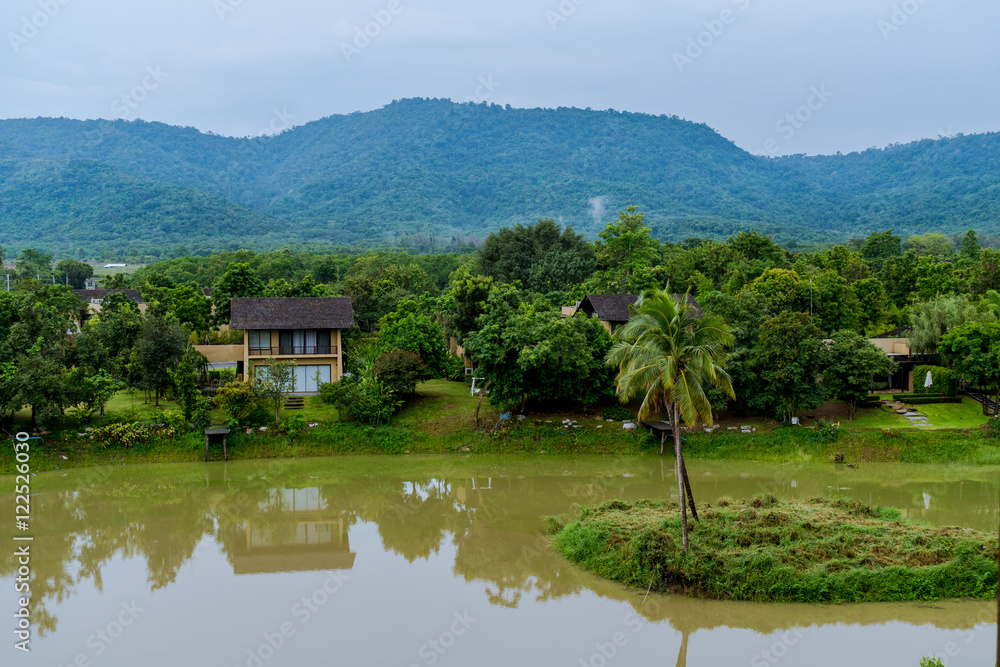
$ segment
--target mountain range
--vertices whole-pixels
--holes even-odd
[[[241,248],[270,249],[283,246],[449,244],[455,239],[477,239],[502,226],[551,217],[592,237],[626,205],[638,204],[659,238],[674,241],[693,236],[719,238],[753,227],[790,247],[841,241],[890,228],[903,235],[935,231],[954,235],[972,228],[989,235],[1000,231],[1000,133],[925,140],[843,155],[766,158],[746,152],[707,126],[675,117],[570,108],[525,109],[433,99],[407,99],[374,111],[332,116],[267,137],[232,138],[154,122],[45,118],[0,120],[0,244],[14,250],[31,246],[61,255],[108,253],[160,256]]]

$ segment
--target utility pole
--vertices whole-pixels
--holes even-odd
[[[10,275],[8,272],[6,275],[7,290],[6,291],[10,292]]]
[[[813,281],[814,280],[810,279],[810,315],[812,318],[813,314]]]

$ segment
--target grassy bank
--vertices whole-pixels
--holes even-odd
[[[581,519],[562,526],[555,522],[554,546],[565,556],[589,571],[635,588],[679,592],[707,598],[777,602],[873,602],[972,597],[989,598],[997,595],[997,537],[969,529],[928,527],[901,521],[898,510],[864,505],[855,501],[815,499],[808,502],[782,502],[769,496],[736,502],[724,499],[701,510],[698,522],[691,522],[690,551],[686,556],[681,549],[679,508],[676,504],[650,501],[627,502],[613,501],[582,509]]]
[[[281,418],[302,414],[309,426],[294,438],[274,427],[235,430],[227,437],[229,460],[312,457],[337,455],[410,454],[553,454],[557,453],[636,454],[658,451],[658,445],[644,432],[622,430],[620,423],[607,423],[595,416],[570,412],[534,413],[523,421],[511,420],[510,425],[494,433],[482,433],[472,424],[476,400],[470,396],[468,386],[461,383],[433,381],[422,384],[418,392],[389,423],[378,428],[341,422],[335,409],[313,397],[307,397],[304,410],[282,410]],[[155,438],[129,448],[100,445],[83,428],[98,425],[96,419],[86,422],[74,421],[70,415],[69,423],[44,434],[41,444],[32,448],[31,467],[34,472],[87,466],[204,461],[204,436],[196,432],[170,438]],[[159,407],[143,402],[141,394],[122,393],[110,402],[105,423],[124,414],[135,419],[158,421],[165,411],[179,409],[175,403],[163,400]],[[12,447],[0,448],[0,474],[13,474],[15,463]],[[485,402],[480,416],[494,423],[499,419],[499,413]],[[210,460],[222,459],[221,445],[212,444]],[[225,423],[226,415],[217,409],[213,415],[214,423]],[[561,422],[569,417],[576,420],[580,428],[565,427]],[[28,430],[26,414],[13,430]]]
[[[598,414],[572,411],[529,411],[522,422],[512,418],[500,431],[483,433],[472,424],[477,400],[464,383],[432,381],[419,385],[417,393],[389,423],[378,428],[342,423],[336,409],[308,396],[303,410],[282,410],[281,418],[300,414],[310,426],[294,437],[273,428],[234,431],[228,439],[231,460],[266,458],[296,458],[345,454],[476,454],[573,453],[646,455],[659,454],[658,440],[643,431],[624,431],[620,422],[604,421]],[[700,430],[685,431],[685,454],[690,459],[716,459],[773,462],[834,462],[840,453],[846,463],[887,462],[968,464],[973,465],[1000,464],[1000,440],[984,438],[978,430],[931,430],[924,428],[868,428],[844,421],[841,428],[824,430],[796,427],[778,427],[766,420],[751,420],[757,431],[744,433],[723,428],[709,435]],[[32,449],[32,468],[35,472],[84,466],[196,461],[204,459],[204,438],[198,433],[179,435],[173,438],[155,438],[132,448],[106,447],[90,439],[86,427],[98,427],[98,418],[84,419],[69,410],[64,422],[43,435],[42,444]],[[163,400],[160,406],[144,402],[141,393],[123,392],[110,401],[104,423],[117,419],[164,421],[164,412],[179,410],[175,403]],[[14,472],[13,449],[0,447],[0,475]],[[484,402],[481,417],[495,424],[499,419],[498,411]],[[28,430],[28,413],[22,413],[11,431]],[[212,414],[213,424],[225,423],[227,416],[218,408]],[[221,459],[221,447],[212,446],[211,459]]]
[[[845,463],[858,464],[869,462],[937,463],[979,465],[1000,465],[1000,440],[985,437],[978,431],[949,431],[943,430],[842,428],[837,430],[837,440],[828,440],[815,430],[792,427],[781,427],[749,434],[727,431],[710,434],[698,433],[687,436],[684,449],[686,457],[693,459],[744,460],[767,462],[834,462],[840,453]]]

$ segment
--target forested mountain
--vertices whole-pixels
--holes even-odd
[[[455,236],[480,237],[501,226],[550,216],[591,236],[627,204],[638,204],[660,238],[722,237],[753,227],[787,244],[839,241],[892,227],[899,233],[1000,231],[1000,134],[962,136],[846,155],[768,159],[749,154],[704,125],[673,117],[574,109],[527,109],[415,99],[396,102],[376,111],[329,117],[268,138],[229,138],[159,123],[38,118],[0,121],[0,243],[14,249],[31,246],[59,253],[111,249],[154,256],[222,249],[331,244],[394,245],[415,235],[435,236],[444,246]]]

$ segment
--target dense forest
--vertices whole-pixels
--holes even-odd
[[[689,237],[721,239],[753,228],[794,250],[807,250],[889,228],[904,236],[932,231],[955,235],[973,227],[983,235],[996,234],[1000,225],[998,134],[929,140],[847,155],[769,159],[748,154],[707,126],[674,117],[575,109],[525,109],[427,99],[397,101],[377,111],[329,117],[270,137],[229,138],[159,123],[45,118],[0,121],[0,236],[10,251],[34,247],[63,256],[162,258],[244,248],[266,250],[288,247],[331,251],[331,246],[416,247],[423,251],[459,249],[501,227],[550,217],[592,239],[626,204],[639,203],[656,238],[677,242]]]
[[[554,403],[597,405],[614,402],[614,371],[605,361],[620,332],[609,334],[596,318],[564,317],[561,309],[591,294],[690,293],[726,340],[718,359],[732,380],[733,393],[708,392],[716,409],[789,418],[831,397],[849,403],[852,415],[876,381],[888,385],[897,365],[867,339],[893,330],[931,365],[938,385],[953,387],[959,378],[997,397],[1000,386],[1000,251],[983,247],[975,230],[951,237],[935,232],[903,238],[888,229],[820,251],[793,253],[758,232],[740,232],[722,242],[692,236],[677,244],[657,240],[638,207],[629,205],[592,240],[550,219],[499,229],[472,252],[414,254],[380,251],[342,253],[236,251],[171,259],[102,280],[105,288],[135,288],[147,304],[144,312],[123,292],[106,297],[102,311],[68,337],[85,304],[62,281],[77,287],[93,272],[89,265],[68,258],[53,266],[53,256],[31,248],[16,254],[13,290],[0,292],[0,408],[0,420],[31,406],[33,419],[56,420],[75,404],[99,411],[102,399],[127,386],[162,395],[192,396],[185,414],[197,409],[194,368],[207,364],[188,344],[243,341],[243,333],[227,331],[232,297],[346,296],[351,299],[357,327],[344,334],[345,363],[353,379],[322,386],[324,398],[361,421],[383,424],[422,378],[463,376],[463,359],[447,353],[450,338],[464,347],[478,374],[490,383],[490,402],[505,408]]]

